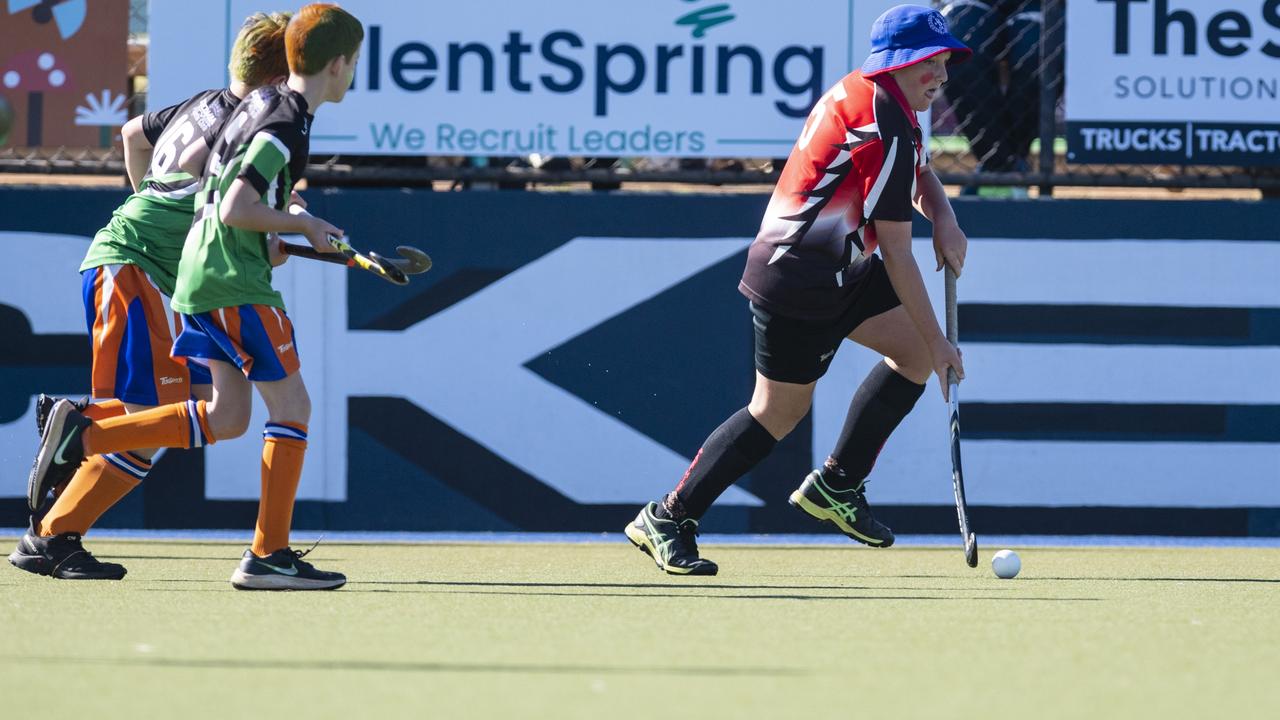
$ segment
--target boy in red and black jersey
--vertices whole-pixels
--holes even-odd
[[[817,102],[786,164],[748,258],[740,289],[750,302],[755,332],[756,385],[752,401],[713,432],[676,488],[660,502],[648,504],[625,530],[630,540],[651,555],[662,570],[675,574],[715,574],[718,566],[698,555],[695,537],[700,518],[720,494],[764,458],[808,413],[815,384],[846,337],[885,356],[857,390],[833,453],[791,494],[790,502],[817,519],[830,522],[850,538],[875,547],[889,547],[893,533],[872,516],[864,493],[865,481],[884,442],[918,400],[931,373],[945,379],[948,367],[964,375],[959,355],[940,330],[911,250],[911,215],[913,207],[933,222],[937,270],[945,263],[960,272],[967,243],[940,183],[929,169],[916,113],[927,109],[947,78],[947,64],[965,60],[971,51],[949,34],[945,20],[933,9],[902,5],[889,10],[872,26],[873,51],[861,68],[840,80]]]

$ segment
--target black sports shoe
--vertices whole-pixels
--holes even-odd
[[[92,422],[77,411],[72,400],[60,399],[55,402],[47,417],[37,455],[29,475],[28,484],[29,509],[34,513],[40,509],[50,489],[69,480],[85,458],[82,433]]]
[[[41,537],[36,530],[34,517],[28,530],[9,557],[9,561],[16,567],[35,574],[73,580],[120,580],[126,575],[126,568],[119,564],[100,562],[84,549],[79,533],[65,533],[50,537]]]
[[[852,488],[837,490],[828,485],[820,470],[814,470],[805,479],[799,488],[790,495],[789,503],[821,521],[832,523],[845,535],[857,541],[873,547],[890,547],[895,540],[891,530],[873,517],[865,496],[865,479]]]
[[[273,552],[265,557],[257,557],[250,548],[245,551],[241,563],[231,577],[231,584],[238,590],[327,590],[336,589],[346,584],[346,576],[340,573],[317,570],[314,566],[300,559],[312,550],[297,551],[287,547]]]
[[[36,412],[35,417],[37,434],[43,436],[44,429],[51,410],[60,398],[41,393],[36,400]],[[90,398],[87,396],[82,396],[79,400],[70,400],[77,411],[83,413],[90,403]]]
[[[634,522],[627,525],[624,532],[630,541],[637,547],[653,558],[658,568],[670,574],[689,575],[717,575],[718,569],[716,563],[699,557],[696,539],[698,521],[692,518],[685,518],[679,521],[656,517],[657,503],[651,502],[641,509]]]

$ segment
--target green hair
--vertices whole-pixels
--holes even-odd
[[[273,78],[287,76],[289,72],[285,47],[286,31],[293,13],[286,12],[266,13],[258,12],[248,17],[239,32],[232,49],[228,69],[232,78],[252,86],[264,85]]]

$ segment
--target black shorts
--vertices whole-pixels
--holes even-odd
[[[881,260],[873,255],[865,261],[872,264],[861,279],[856,295],[842,314],[833,320],[817,323],[770,313],[754,303],[749,304],[753,316],[755,368],[767,378],[779,382],[806,384],[814,382],[824,375],[842,341],[866,320],[896,307],[901,304]]]

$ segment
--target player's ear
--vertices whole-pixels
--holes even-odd
[[[336,78],[341,78],[346,68],[347,59],[344,55],[339,54],[330,61],[326,67],[327,73]]]

